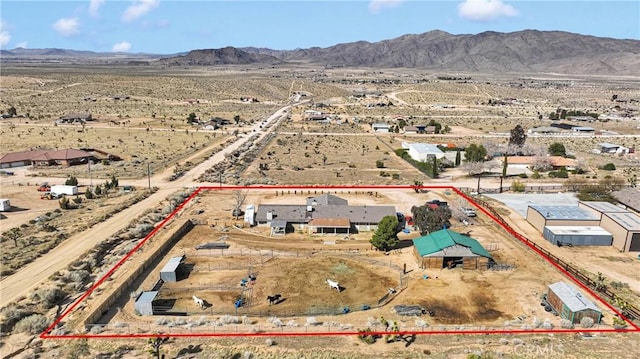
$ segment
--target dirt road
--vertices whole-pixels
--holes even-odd
[[[4,278],[0,281],[0,307],[4,307],[18,298],[27,295],[56,272],[65,268],[79,257],[112,234],[126,227],[131,220],[143,214],[146,209],[155,207],[171,194],[181,188],[188,188],[196,186],[196,179],[213,165],[224,160],[225,155],[237,149],[247,141],[250,136],[240,137],[233,143],[204,162],[195,167],[182,177],[170,183],[165,180],[167,174],[159,173],[152,179],[153,185],[159,187],[158,191],[142,201],[118,213],[107,220],[83,232],[71,237],[49,252],[11,275]],[[278,121],[292,105],[279,109],[265,121],[269,122]],[[265,136],[276,126],[271,126],[269,130],[260,133],[260,138]],[[250,131],[261,131],[259,122]]]

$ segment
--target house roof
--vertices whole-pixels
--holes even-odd
[[[582,295],[575,287],[564,282],[556,282],[548,286],[551,291],[556,294],[565,305],[573,312],[577,312],[585,310],[592,310],[600,312],[600,309],[592,302],[587,298]]]
[[[0,163],[10,163],[24,161],[31,161],[33,157],[38,156],[42,154],[47,152],[47,150],[33,150],[31,151],[24,151],[18,152],[8,153],[4,155],[0,158]]]
[[[312,211],[307,211],[307,205],[267,204],[260,204],[256,212],[256,221],[263,222],[267,221],[267,213],[272,212],[273,216],[272,220],[283,220],[293,223],[307,223],[313,219],[320,218],[346,218],[352,223],[356,224],[365,223],[379,223],[383,217],[391,215],[395,217],[396,211],[394,206],[376,206],[330,205],[319,205],[313,206]]]
[[[307,198],[307,205],[313,205],[315,200],[315,204],[320,205],[347,205],[348,201],[347,200],[337,196],[329,194],[324,194],[319,196]]]
[[[87,112],[81,112],[77,113],[70,113],[66,115],[61,117],[61,119],[67,119],[65,120],[74,119],[87,119],[92,117],[91,113]]]
[[[550,206],[540,205],[529,205],[529,207],[535,210],[541,214],[546,220],[596,220],[600,219],[593,214],[579,207],[575,206],[568,206],[554,205]]]
[[[623,208],[613,204],[609,202],[601,201],[580,201],[579,204],[590,208],[602,213],[603,213],[629,212]]]
[[[405,132],[414,131],[414,132],[418,132],[419,130],[420,129],[416,126],[405,126],[404,129]]]
[[[492,258],[486,249],[476,240],[448,229],[443,229],[412,240],[420,256],[465,256],[464,253],[482,257]],[[461,248],[457,248],[460,246],[468,248],[468,252]]]
[[[418,143],[412,143],[408,145],[410,149],[411,148],[419,153],[424,154],[440,154],[444,152],[434,144]]]
[[[576,126],[572,128],[574,129],[572,130],[577,131],[587,131],[592,132],[590,131],[595,131],[595,129],[591,127]]]
[[[600,227],[596,226],[544,226],[548,231],[555,235],[582,235],[601,236],[605,236],[612,237],[611,233]]]
[[[557,127],[545,126],[540,126],[542,127],[537,127],[529,129],[528,131],[534,133],[545,133],[556,132],[560,132],[560,131]]]
[[[310,226],[321,228],[350,228],[351,224],[348,218],[314,218],[309,223]]]
[[[91,154],[87,152],[82,150],[72,149],[62,149],[64,150],[47,151],[39,155],[32,158],[33,161],[63,160],[75,159],[80,158],[86,158],[91,157]]]
[[[272,220],[270,224],[270,227],[273,228],[286,228],[288,222],[285,220]]]
[[[626,212],[622,213],[605,213],[604,215],[610,218],[618,224],[624,228],[629,231],[640,231],[640,216],[630,212]]]
[[[376,123],[372,124],[372,127],[375,128],[389,128],[390,126],[389,124],[383,123]]]
[[[637,212],[640,212],[640,189],[632,188],[626,188],[621,190],[613,192],[613,196],[622,204],[632,209]]]
[[[601,143],[598,145],[602,148],[613,149],[615,148],[616,149],[620,147],[619,145],[608,143]]]

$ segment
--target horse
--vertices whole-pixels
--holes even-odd
[[[279,302],[282,297],[281,294],[274,294],[276,295],[268,296],[267,297],[268,302],[269,300],[269,305],[276,304]]]
[[[340,286],[338,282],[327,279],[326,281],[332,290],[333,289],[337,289],[335,290],[340,291]]]
[[[202,310],[203,309],[205,308],[205,304],[203,299],[198,298],[197,296],[193,295],[192,298],[195,304],[199,306]]]

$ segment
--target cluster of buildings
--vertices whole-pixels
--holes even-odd
[[[580,201],[577,206],[547,205],[529,205],[527,209],[526,220],[541,232],[546,240],[556,245],[579,246],[613,246],[623,252],[640,252],[640,216],[633,212],[608,202],[594,202]]]
[[[41,149],[17,152],[8,153],[0,157],[0,168],[10,168],[28,166],[56,166],[54,165],[69,166],[83,164],[87,164],[89,161],[96,162],[104,160],[115,161],[123,160],[120,157],[98,149],[85,149],[71,149],[47,150]]]

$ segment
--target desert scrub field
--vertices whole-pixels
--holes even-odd
[[[293,134],[289,135],[281,134],[271,141],[244,173],[244,177],[267,177],[275,184],[401,184],[412,183],[415,178],[422,176],[418,171],[404,162],[392,152],[395,148],[389,147],[388,137],[380,138],[370,136],[322,134],[312,135]]]
[[[236,76],[220,71],[200,71],[180,72],[173,75],[162,72],[140,72],[138,68],[115,72],[109,69],[63,69],[58,73],[34,69],[7,68],[3,70],[0,104],[4,109],[14,105],[18,114],[37,119],[54,120],[67,113],[85,111],[91,112],[95,118],[118,119],[133,117],[179,118],[184,120],[192,111],[203,119],[213,116],[231,119],[237,113],[241,118],[257,120],[273,112],[276,105],[286,103],[295,91],[303,90],[311,93],[320,100],[345,93],[345,91],[327,84],[317,84],[310,81],[273,77],[262,74],[241,73]],[[254,97],[259,103],[242,103],[240,97]],[[129,98],[114,99],[114,96],[125,96]]]
[[[24,265],[43,255],[69,237],[83,231],[97,223],[104,221],[112,215],[140,201],[149,195],[149,191],[137,191],[126,194],[118,192],[88,200],[83,196],[75,196],[69,201],[78,208],[63,210],[58,208],[37,217],[32,220],[13,229],[3,228],[1,243],[3,251],[0,263],[2,267],[1,277],[10,275]],[[17,235],[5,235],[13,230],[17,230]],[[81,222],[77,219],[81,217]]]

